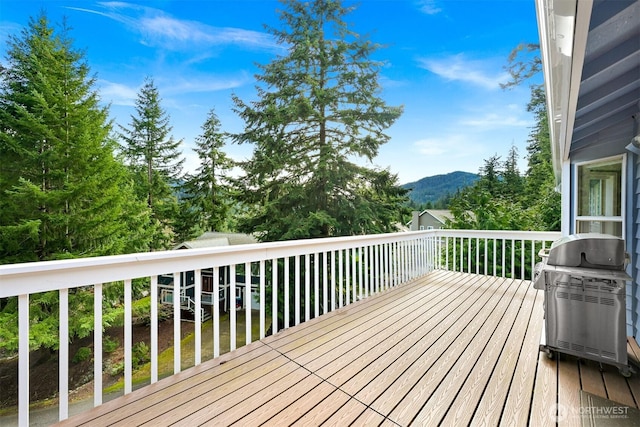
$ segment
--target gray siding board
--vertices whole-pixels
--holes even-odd
[[[640,156],[629,154],[630,161],[626,162],[629,166],[627,177],[627,181],[632,188],[626,193],[630,195],[631,199],[627,201],[627,205],[631,208],[633,220],[628,222],[633,230],[626,233],[629,237],[629,244],[627,250],[630,254],[631,260],[629,274],[633,279],[627,287],[627,334],[638,338],[640,327],[640,279],[639,275],[640,269],[640,169]]]

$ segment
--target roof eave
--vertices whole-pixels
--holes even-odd
[[[553,164],[557,183],[561,180],[562,165],[569,157],[576,110],[593,1],[589,0],[536,0],[536,10],[538,21],[541,57],[544,75]]]

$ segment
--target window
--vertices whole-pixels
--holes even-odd
[[[577,165],[576,218],[576,233],[598,233],[615,235],[619,237],[623,237],[623,196],[624,192],[623,161],[622,156],[610,159]]]

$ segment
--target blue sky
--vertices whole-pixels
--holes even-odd
[[[476,173],[488,158],[496,154],[504,158],[512,144],[517,147],[522,158],[521,171],[526,167],[525,149],[533,118],[525,109],[530,93],[527,85],[507,91],[498,88],[507,78],[504,68],[508,54],[519,42],[538,42],[534,0],[361,0],[356,3],[346,0],[345,5],[357,4],[357,8],[347,19],[353,30],[386,47],[375,54],[375,59],[385,61],[380,77],[383,98],[391,105],[404,105],[404,115],[387,131],[392,141],[382,146],[374,164],[398,175],[401,184],[425,177],[459,170]],[[174,138],[185,140],[183,150],[188,170],[198,165],[192,147],[209,110],[214,107],[224,131],[239,132],[243,123],[232,111],[231,95],[235,94],[245,101],[256,99],[255,81],[256,63],[265,64],[284,51],[265,30],[264,25],[279,27],[278,2],[269,0],[175,0],[108,2],[49,0],[1,0],[0,5],[0,54],[4,63],[7,34],[17,34],[30,18],[44,9],[51,21],[57,24],[66,16],[76,48],[85,49],[87,61],[97,79],[96,87],[117,123],[128,126],[137,93],[147,75],[153,78],[163,100],[162,105],[170,115]],[[233,159],[244,159],[252,153],[249,146],[228,145],[225,150]]]

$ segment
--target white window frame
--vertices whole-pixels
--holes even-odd
[[[576,163],[575,162],[573,173],[574,177],[572,197],[574,210],[573,214],[574,218],[573,225],[574,229],[574,233],[578,233],[580,221],[598,221],[619,222],[621,225],[621,237],[625,237],[626,229],[625,217],[626,207],[626,154],[614,156]],[[578,215],[580,202],[579,197],[580,192],[579,185],[579,168],[583,166],[600,164],[602,163],[620,163],[621,167],[621,181],[620,186],[621,208],[620,216],[582,216]]]

